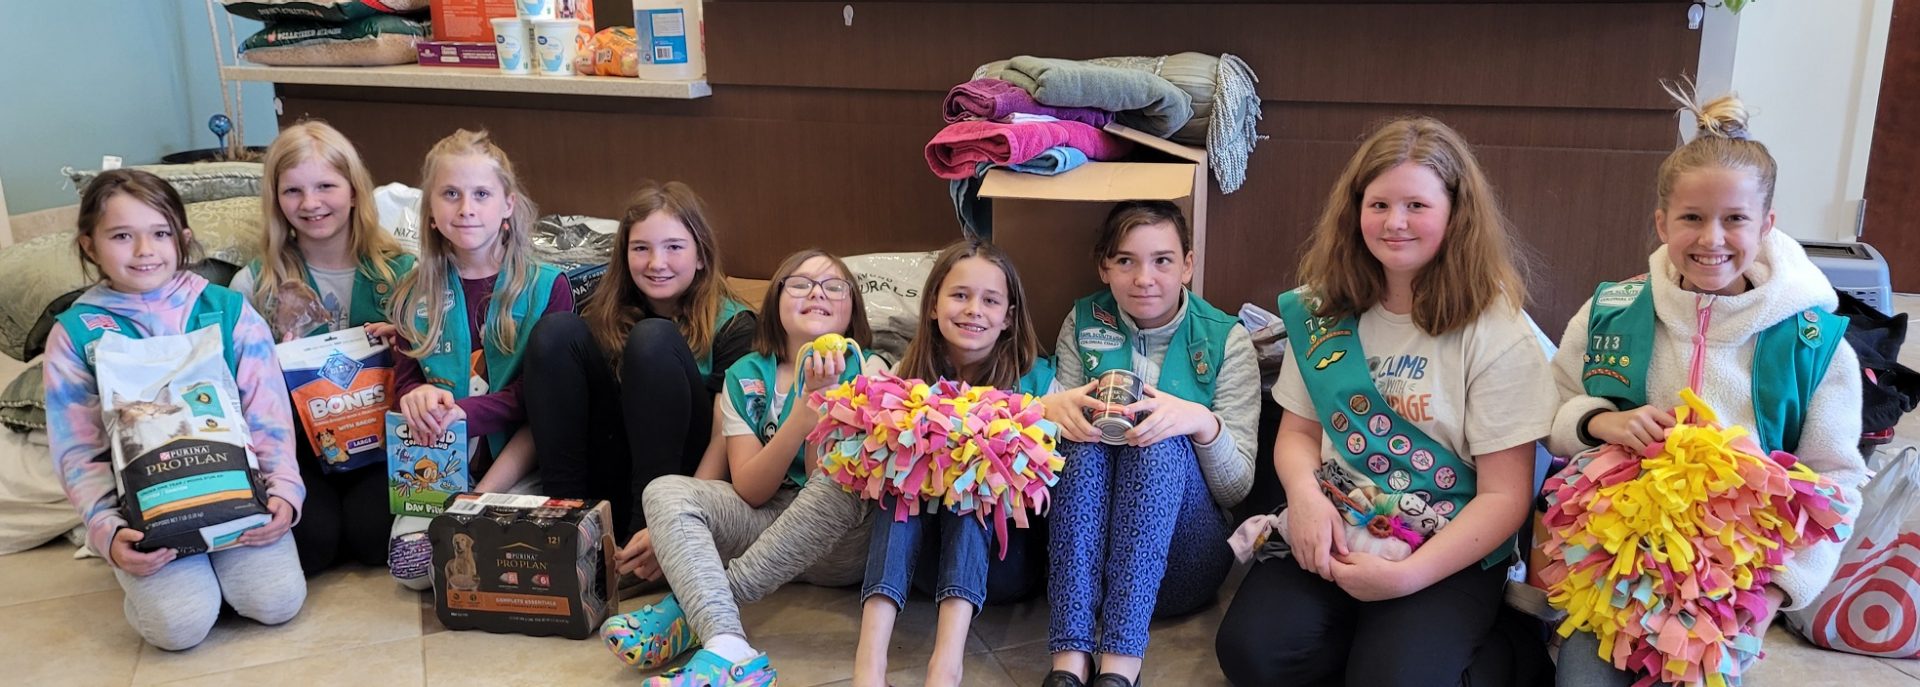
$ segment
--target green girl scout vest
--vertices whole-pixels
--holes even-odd
[[[1216,308],[1192,292],[1185,292],[1186,312],[1169,342],[1156,386],[1161,390],[1188,401],[1212,407],[1216,376],[1223,361],[1228,334],[1238,319]],[[1124,318],[1111,291],[1105,289],[1074,302],[1076,351],[1087,378],[1091,379],[1111,369],[1131,370],[1133,364],[1132,351],[1128,345],[1135,332]]]
[[[386,322],[390,320],[389,305],[399,280],[413,270],[417,258],[411,254],[401,253],[388,259],[386,263],[393,276],[393,282],[380,281],[377,271],[371,263],[361,260],[355,271],[349,307],[347,327],[352,327],[374,322]],[[318,286],[306,264],[302,262],[300,266],[301,275],[308,287],[318,294]],[[326,333],[328,324],[322,323],[303,335],[310,336]],[[260,273],[261,261],[257,259],[248,264],[248,269],[257,277]]]
[[[724,387],[735,412],[744,420],[763,444],[770,441],[775,432],[787,419],[794,405],[805,401],[797,388],[790,388],[782,399],[781,411],[777,418],[771,417],[771,397],[776,393],[777,363],[773,357],[755,352],[741,357],[726,371]],[[796,453],[787,473],[787,483],[802,487],[807,481],[803,447]],[[861,360],[851,360],[837,381],[844,384],[861,374]],[[794,386],[798,388],[800,379],[796,379]]]
[[[1807,407],[1845,334],[1847,319],[1815,307],[1768,327],[1756,336],[1751,375],[1753,407],[1756,420],[1755,437],[1764,450],[1796,452]],[[1583,384],[1586,394],[1610,400],[1623,411],[1647,404],[1645,384],[1655,335],[1656,312],[1646,274],[1619,282],[1602,283],[1596,288],[1590,311],[1588,340],[1584,357]]]
[[[434,350],[420,361],[426,381],[449,391],[459,400],[468,396],[473,343],[470,339],[464,292],[457,270],[448,269],[446,287],[452,307],[445,314],[441,338]],[[481,345],[486,366],[488,389],[502,389],[515,378],[535,321],[546,311],[555,280],[563,276],[559,269],[550,265],[540,264],[522,292],[510,306],[509,317],[518,324],[512,352],[499,350],[490,336],[482,336]],[[498,457],[510,434],[503,431],[487,436],[488,444],[493,456]],[[504,270],[496,276],[493,293],[501,293],[511,276]],[[416,327],[424,331],[426,313],[416,308]]]

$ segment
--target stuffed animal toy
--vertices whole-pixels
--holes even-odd
[[[285,342],[301,338],[318,326],[329,321],[332,315],[322,303],[318,294],[302,281],[289,279],[281,282],[274,292],[272,300],[271,324],[278,341]]]
[[[1390,561],[1404,560],[1435,531],[1446,524],[1446,518],[1432,512],[1423,499],[1413,494],[1389,494],[1372,487],[1359,487],[1343,494],[1329,480],[1320,481],[1321,490],[1333,503],[1345,522],[1345,541],[1349,551],[1369,553]],[[1264,549],[1264,557],[1286,556],[1291,548],[1288,536],[1288,510],[1282,509],[1276,513],[1251,517],[1229,537],[1229,545],[1238,560],[1245,562]],[[1278,532],[1282,542],[1270,542],[1271,534]]]

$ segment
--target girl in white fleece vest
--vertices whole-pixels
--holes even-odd
[[[1727,95],[1702,105],[1676,94],[1700,122],[1697,138],[1670,154],[1659,170],[1654,224],[1663,244],[1650,255],[1647,275],[1603,286],[1570,320],[1552,367],[1561,400],[1548,445],[1557,455],[1570,455],[1607,442],[1638,450],[1665,438],[1676,422],[1671,412],[1680,390],[1689,386],[1719,413],[1723,423],[1749,428],[1767,450],[1786,450],[1837,484],[1843,497],[1856,503],[1866,474],[1858,446],[1861,411],[1860,367],[1853,351],[1839,339],[1844,328],[1831,312],[1837,302],[1833,288],[1792,237],[1774,229],[1773,195],[1777,164],[1764,145],[1748,137],[1745,110],[1739,99]],[[1809,604],[1833,576],[1842,544],[1823,541],[1797,553],[1767,587],[1768,615],[1755,621],[1760,636],[1775,613]],[[1559,686],[1628,685],[1638,678],[1597,657],[1598,643],[1591,633],[1576,633],[1560,651]],[[1785,377],[1810,366],[1811,393],[1783,392],[1795,402],[1769,404],[1770,390],[1796,386]],[[1786,341],[1823,354],[1809,357],[1771,348],[1769,340]]]

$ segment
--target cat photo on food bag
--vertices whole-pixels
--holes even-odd
[[[191,436],[192,430],[188,423],[189,417],[184,406],[172,403],[164,389],[160,389],[151,400],[124,400],[116,391],[112,398],[113,412],[107,414],[109,430],[120,444],[123,455],[138,456],[153,448],[157,448],[174,439]]]

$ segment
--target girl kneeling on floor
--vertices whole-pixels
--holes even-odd
[[[197,251],[179,194],[166,182],[147,172],[123,169],[103,172],[82,192],[76,241],[85,268],[98,274],[100,281],[83,293],[50,334],[44,371],[51,451],[69,500],[79,509],[88,530],[88,547],[108,561],[125,594],[124,609],[128,620],[146,641],[166,650],[186,650],[204,641],[225,603],[242,615],[272,626],[294,618],[304,604],[306,589],[294,540],[284,536],[297,520],[306,492],[295,463],[293,418],[269,326],[240,295],[184,269]],[[269,522],[240,534],[237,547],[182,558],[172,547],[144,552],[134,547],[145,535],[129,526],[118,495],[92,350],[108,329],[133,338],[179,335],[208,320],[220,321],[229,365],[237,383],[249,441],[268,499]]]
[[[401,283],[393,310],[400,337],[395,358],[396,409],[406,420],[415,436],[438,436],[455,421],[465,419],[474,450],[467,463],[471,491],[530,491],[535,455],[521,392],[521,364],[534,323],[546,314],[572,310],[571,288],[557,268],[534,261],[527,234],[537,215],[532,201],[523,194],[507,155],[483,132],[460,130],[436,143],[423,164],[421,216],[429,223],[421,235],[421,255],[415,270]],[[395,526],[395,536],[424,527],[428,519],[403,516]],[[406,577],[401,582],[422,590],[431,582],[429,577]]]
[[[269,147],[263,164],[264,256],[238,271],[230,285],[271,319],[279,307],[292,307],[276,298],[283,289],[304,287],[325,310],[328,318],[303,331],[275,332],[283,342],[365,324],[367,333],[391,340],[397,330],[387,314],[398,283],[414,268],[415,258],[378,224],[370,177],[352,143],[326,123],[307,121],[284,128]],[[334,565],[343,550],[351,559],[369,566],[386,566],[390,525],[386,471],[375,465],[345,472],[325,472],[307,442],[295,440],[301,475],[309,490],[300,521],[293,529],[304,570],[311,576]]]

